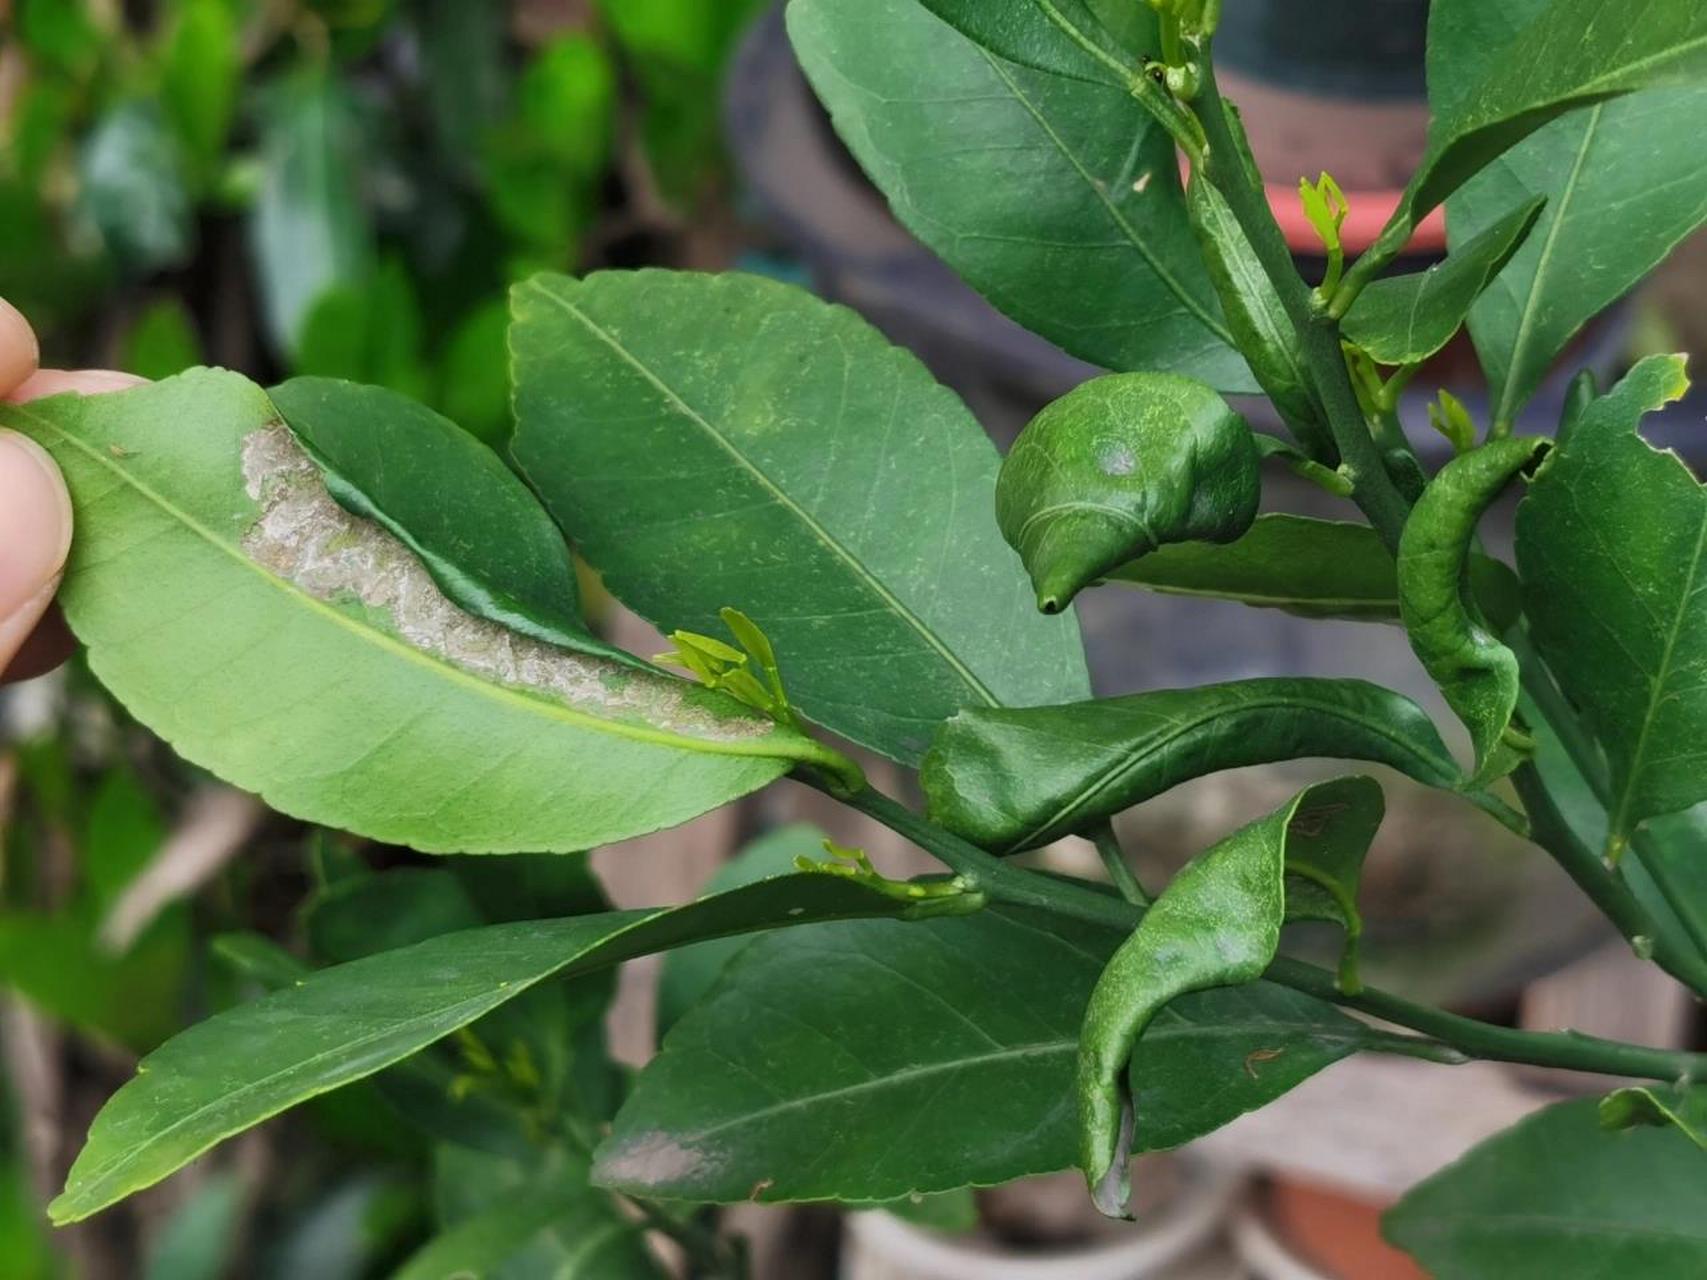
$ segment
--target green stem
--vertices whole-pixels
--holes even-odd
[[[1127,861],[1111,822],[1104,820],[1089,833],[1111,881],[1127,901],[1141,907],[1148,907],[1152,900]]]
[[[1211,176],[1240,223],[1293,320],[1338,448],[1355,475],[1354,499],[1395,553],[1410,505],[1388,475],[1357,400],[1340,348],[1338,321],[1364,283],[1401,248],[1409,231],[1397,224],[1349,271],[1327,315],[1312,308],[1309,288],[1297,271],[1264,196],[1239,161],[1239,141],[1233,135],[1209,57],[1204,58],[1203,88],[1195,105],[1206,135]],[[1557,705],[1541,704],[1545,718],[1573,754],[1593,755],[1574,712],[1556,699]],[[1680,891],[1656,857],[1642,860],[1663,895],[1675,905]],[[1667,959],[1690,973],[1698,969],[1694,961],[1671,954]],[[1580,758],[1578,763],[1593,786],[1602,770],[1588,771]],[[1707,938],[1692,930],[1692,938],[1707,954]],[[1602,885],[1589,895],[1599,902],[1608,895]],[[1535,662],[1525,662],[1526,680]],[[1675,913],[1689,926],[1687,912]]]
[[[1233,212],[1281,300],[1299,336],[1304,357],[1342,459],[1355,484],[1354,498],[1388,545],[1395,552],[1409,506],[1388,475],[1349,378],[1341,346],[1338,323],[1313,305],[1310,289],[1298,271],[1263,192],[1240,160],[1241,144],[1232,131],[1228,109],[1219,92],[1208,48],[1202,60],[1203,84],[1194,106],[1208,145],[1205,157],[1208,175]]]
[[[1352,996],[1341,991],[1333,972],[1286,957],[1277,958],[1265,972],[1266,979],[1324,1000],[1361,1011],[1429,1037],[1447,1047],[1471,1057],[1658,1080],[1707,1079],[1707,1055],[1653,1049],[1572,1033],[1543,1033],[1504,1028],[1423,1005],[1369,987]],[[843,800],[931,853],[991,899],[1065,915],[1125,933],[1136,927],[1143,909],[1080,882],[1056,878],[1015,866],[946,831],[879,792],[868,788]]]

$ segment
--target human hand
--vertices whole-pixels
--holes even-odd
[[[62,477],[47,452],[25,436],[0,428],[0,681],[28,678],[53,668],[71,651],[71,636],[52,604],[70,547],[73,511]],[[89,394],[121,389],[145,381],[132,375],[104,370],[64,371],[38,368],[39,349],[32,328],[17,310],[0,298],[0,396],[15,404],[67,391]]]

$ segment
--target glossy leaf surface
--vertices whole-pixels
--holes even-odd
[[[1037,617],[1018,566],[1000,540],[991,506],[999,458],[970,413],[917,362],[854,315],[791,287],[754,277],[645,271],[600,273],[583,280],[538,276],[513,293],[517,428],[512,452],[537,492],[616,595],[663,630],[723,635],[720,607],[745,612],[773,641],[790,696],[807,716],[848,738],[904,761],[917,761],[935,725],[962,706],[1036,703],[1083,694],[1087,682],[1075,619]]]
[[[800,0],[788,7],[788,26],[798,57],[842,138],[903,223],[997,307],[1028,329],[1102,368],[1182,372],[1230,392],[1256,389],[1222,319],[1187,225],[1173,146],[1164,129],[1122,88],[1038,69],[986,49],[912,0]],[[1135,22],[1152,23],[1141,5],[1128,5]]]
[[[1337,462],[1337,450],[1323,421],[1296,329],[1245,232],[1222,194],[1206,178],[1195,174],[1187,189],[1188,216],[1213,288],[1220,302],[1236,346],[1245,354],[1257,383],[1311,457],[1326,464]]]
[[[136,1077],[111,1098],[97,1118],[62,1194],[49,1209],[57,1222],[75,1221],[161,1179],[216,1143],[307,1099],[396,1063],[549,978],[565,977],[687,942],[773,925],[894,914],[905,904],[843,877],[802,875],[773,880],[674,909],[620,912],[467,930],[317,972],[294,986],[216,1016],[180,1034],[144,1060]]]
[[[1595,104],[1554,121],[1497,159],[1448,201],[1448,229],[1455,249],[1477,237],[1519,201],[1539,194],[1549,200],[1533,232],[1470,314],[1470,329],[1493,389],[1493,419],[1510,423],[1580,327],[1630,289],[1707,217],[1707,161],[1692,141],[1707,130],[1707,86],[1653,90]],[[1495,5],[1476,0],[1439,0],[1431,6],[1430,95],[1437,101],[1450,101],[1478,77],[1501,65],[1508,45],[1527,23],[1546,10],[1549,0],[1511,0]]]
[[[1402,366],[1420,363],[1443,348],[1460,329],[1477,298],[1523,244],[1543,210],[1544,198],[1533,197],[1512,207],[1473,238],[1462,241],[1447,258],[1422,272],[1379,280],[1364,289],[1343,321],[1343,335],[1382,365]]]
[[[1648,0],[1636,9],[1606,0],[1553,0],[1514,35],[1491,66],[1468,64],[1464,76],[1452,60],[1437,62],[1431,78],[1470,86],[1446,96],[1436,91],[1429,151],[1411,184],[1406,204],[1417,217],[1436,206],[1491,160],[1560,114],[1635,91],[1680,86],[1707,81],[1707,10],[1690,0]],[[1458,26],[1481,21],[1466,11],[1481,7],[1462,5],[1431,15],[1430,41],[1445,49],[1462,45]]]
[[[1431,787],[1454,788],[1461,774],[1426,714],[1405,696],[1364,681],[1303,678],[1268,678],[1145,693],[1045,708],[964,712],[944,725],[920,774],[934,820],[983,847],[1004,853],[1044,844],[1147,800],[1185,781],[1224,769],[1311,756],[1362,759],[1387,765]]]
[[[377,522],[415,553],[444,593],[467,612],[552,644],[641,666],[631,655],[592,636],[580,616],[575,571],[561,533],[530,491],[491,450],[444,417],[391,390],[326,378],[297,378],[272,389],[268,395],[295,436],[321,468],[332,496],[351,513]]]
[[[1507,736],[1518,695],[1518,663],[1512,651],[1491,631],[1473,600],[1467,568],[1478,520],[1509,483],[1534,465],[1550,445],[1543,439],[1525,437],[1496,440],[1454,459],[1441,470],[1413,509],[1402,533],[1397,561],[1402,616],[1413,650],[1471,734],[1475,755],[1475,786],[1508,773],[1521,758]]]
[[[647,1066],[597,1158],[594,1177],[604,1185],[642,1195],[709,1201],[880,1200],[986,1184],[1068,1167],[1074,1160],[1072,1084],[1080,1017],[1101,968],[1120,940],[1117,934],[1015,908],[995,907],[969,917],[910,923],[873,922],[784,931],[760,939],[742,952],[710,995],[676,1024],[658,1057]],[[1158,1148],[1182,1144],[1277,1096],[1377,1035],[1322,1001],[1261,982],[1182,998],[1152,1022],[1134,1067],[1133,1087],[1153,1124],[1143,1137]]]
[[[1208,386],[1176,375],[1134,373],[1109,375],[1088,381],[1049,405],[1027,425],[1003,463],[996,489],[996,515],[1003,537],[1018,551],[1036,590],[1040,610],[1059,613],[1080,589],[1122,564],[1166,544],[1189,541],[1233,542],[1254,522],[1261,493],[1258,450],[1248,424]]]
[[[1167,594],[1232,600],[1253,607],[1278,609],[1301,617],[1396,621],[1400,617],[1396,561],[1372,526],[1278,513],[1260,514],[1245,535],[1229,544],[1185,543],[1161,548],[1114,570],[1108,580]],[[1492,618],[1514,619],[1520,604],[1517,576],[1500,561],[1472,552],[1470,577],[1479,601]]]
[[[983,47],[1006,60],[1066,76],[1090,79],[1125,90],[1145,59],[1160,52],[1154,17],[1140,5],[1112,0],[918,0],[923,5]]]
[[[113,396],[60,398],[0,410],[0,420],[43,442],[65,471],[78,515],[78,534],[61,600],[99,678],[140,718],[188,758],[298,817],[431,851],[575,850],[684,820],[763,784],[789,768],[789,754],[820,751],[808,740],[684,682],[545,645],[466,615],[438,593],[425,570],[399,541],[339,508],[262,391],[234,374],[202,371]]]
[[[1707,1174],[1707,1156],[1676,1128],[1645,1128],[1623,1133],[1608,1132],[1599,1125],[1593,1098],[1551,1105],[1484,1144],[1412,1190],[1384,1219],[1383,1232],[1435,1274],[1473,1280],[1555,1280],[1560,1276],[1685,1277],[1707,1271],[1707,1219],[1701,1212],[1702,1181]]]
[[[1619,848],[1644,820],[1707,800],[1707,551],[1707,493],[1679,457],[1650,447],[1636,432],[1641,416],[1679,397],[1688,386],[1680,356],[1644,360],[1610,393],[1594,402],[1562,433],[1559,447],[1542,469],[1518,513],[1518,552],[1535,639],[1567,696],[1580,707],[1606,752],[1611,778],[1610,839]]]
[[[1079,1161],[1099,1210],[1112,1217],[1126,1217],[1129,1195],[1128,1164],[1137,1133],[1150,1119],[1137,1111],[1127,1077],[1129,1063],[1140,1064],[1150,1051],[1145,1032],[1161,1010],[1186,993],[1255,982],[1275,956],[1287,911],[1286,872],[1291,863],[1333,876],[1348,872],[1352,881],[1385,811],[1380,788],[1372,779],[1352,777],[1310,787],[1272,814],[1233,833],[1194,859],[1172,879],[1110,961],[1095,985],[1085,1012],[1076,1073],[1080,1142]]]

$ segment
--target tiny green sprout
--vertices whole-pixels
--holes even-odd
[[[1448,390],[1441,389],[1438,394],[1438,401],[1428,406],[1428,415],[1431,426],[1449,441],[1457,454],[1464,454],[1474,447],[1476,432],[1475,423],[1466,406]]]
[[[898,881],[884,876],[876,870],[864,850],[841,846],[826,838],[822,847],[830,856],[829,860],[817,860],[804,855],[796,856],[794,867],[802,873],[836,875],[861,883],[889,897],[908,904],[901,914],[904,919],[922,919],[948,915],[968,914],[982,908],[986,901],[985,895],[959,875],[938,880]]]
[[[1305,214],[1324,245],[1328,260],[1326,274],[1315,294],[1324,306],[1338,288],[1344,270],[1345,254],[1340,232],[1350,209],[1343,191],[1333,177],[1324,171],[1314,185],[1306,179],[1300,179],[1299,192]]]
[[[728,606],[719,613],[741,647],[737,648],[716,638],[682,630],[675,631],[668,637],[676,648],[654,657],[653,661],[686,669],[706,687],[722,691],[785,726],[803,728],[786,695],[773,646],[760,628],[747,615]],[[748,666],[755,663],[764,677],[763,683]]]

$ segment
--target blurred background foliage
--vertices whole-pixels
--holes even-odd
[[[426,401],[496,446],[508,435],[506,287],[538,269],[721,265],[730,237],[717,101],[724,64],[758,0],[0,0],[0,292],[35,322],[47,365],[118,367],[154,378],[206,361],[264,380],[310,372],[382,384]],[[557,985],[407,1065],[329,1097],[233,1153],[90,1224],[51,1234],[41,1212],[98,1103],[132,1072],[137,1057],[195,1018],[329,964],[471,924],[603,909],[584,858],[428,861],[281,820],[170,755],[76,665],[0,699],[0,1277],[207,1280],[224,1275],[329,1279],[392,1274],[424,1241],[550,1190],[554,1219],[622,1226],[608,1275],[658,1275],[611,1199],[585,1186],[587,1136],[614,1111],[624,1079],[602,1044],[609,979]],[[546,1231],[508,1274],[554,1274],[566,1244]]]
[[[312,372],[383,384],[428,401],[488,440],[505,432],[504,287],[530,271],[691,259],[693,229],[713,225],[721,187],[717,95],[722,65],[757,0],[154,0],[12,0],[0,67],[0,292],[37,321],[49,360],[108,362],[153,377],[205,359],[261,376]]]

